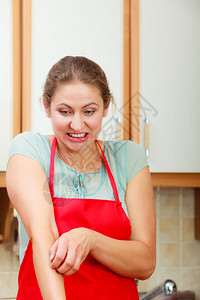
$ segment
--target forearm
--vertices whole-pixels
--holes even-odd
[[[110,238],[99,233],[93,231],[92,233],[94,236],[94,246],[90,253],[95,259],[113,271],[122,276],[127,277],[133,278],[137,278],[142,280],[147,278],[153,273],[155,266],[155,256],[145,244],[139,241],[135,241],[131,240],[127,241],[123,241]]]
[[[66,298],[64,287],[64,282],[62,274],[57,273],[55,269],[52,269],[50,265],[49,250],[55,240],[51,234],[45,235],[39,238],[32,238],[33,254],[33,260],[36,274],[42,296],[44,300],[65,300]]]
[[[9,192],[9,196],[13,205],[16,209],[21,217],[26,230],[32,242],[33,252],[33,262],[40,289],[44,300],[66,300],[63,280],[63,276],[59,274],[50,267],[50,263],[49,252],[51,247],[59,235],[54,215],[54,211],[47,178],[43,168],[39,163],[25,156],[16,154],[10,158],[7,170],[7,187]]]

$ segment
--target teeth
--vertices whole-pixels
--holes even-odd
[[[78,134],[73,134],[69,133],[68,132],[69,136],[74,137],[85,137],[86,133]]]

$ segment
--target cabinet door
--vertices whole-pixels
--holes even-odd
[[[11,43],[12,37],[12,31],[11,33],[12,27],[12,17],[11,0],[7,1],[0,1],[0,64],[1,68],[0,73],[0,130],[0,140],[1,138],[0,145],[1,143],[0,152],[0,171],[5,171],[6,167],[9,148],[10,143],[12,135],[12,123],[11,119],[12,119],[11,113],[12,103],[11,105],[12,99],[12,74],[11,61],[12,47]]]
[[[140,0],[140,87],[142,110],[141,115],[144,117],[149,116],[149,156],[148,158],[151,172],[200,172],[200,161],[199,157],[200,141],[199,135],[200,125],[200,120],[199,116],[200,108],[200,13],[200,1],[192,0],[175,0],[171,1],[165,0],[154,0],[150,1]],[[141,140],[143,140],[143,131],[144,123],[142,118],[140,118]]]
[[[42,0],[34,0],[32,3],[32,130],[35,132],[40,132],[44,134],[52,133],[50,120],[45,117],[43,106],[39,100],[42,96],[42,88],[49,70],[53,64],[63,57],[69,55],[75,56],[76,55],[85,56],[95,61],[102,67],[106,74],[117,105],[117,110],[121,108],[123,92],[122,90],[123,84],[123,0],[97,0],[93,1],[89,0],[78,0],[74,1],[68,0]],[[108,139],[116,137],[116,122],[114,118],[109,119],[114,112],[110,108],[109,115],[104,121],[103,125],[102,138]]]

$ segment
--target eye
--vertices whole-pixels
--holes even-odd
[[[87,115],[91,115],[94,114],[95,111],[93,110],[87,110],[83,112]]]
[[[69,115],[71,112],[72,111],[66,110],[60,110],[60,113],[63,115]]]

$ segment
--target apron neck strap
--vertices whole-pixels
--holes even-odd
[[[53,199],[54,193],[54,163],[55,157],[56,145],[57,141],[56,137],[54,137],[53,142],[51,146],[50,162],[49,177],[49,187],[51,196]]]
[[[110,182],[112,186],[116,201],[119,202],[120,202],[117,189],[116,184],[114,178],[110,169],[110,167],[103,151],[98,141],[96,140],[95,140],[101,151],[103,158],[106,169],[110,180]]]
[[[54,165],[56,146],[57,140],[55,136],[51,147],[50,163],[49,176],[49,187],[51,196],[53,199],[54,193]],[[99,147],[102,154],[105,166],[110,180],[111,185],[113,189],[114,194],[117,202],[120,203],[120,202],[116,185],[114,178],[110,169],[110,167],[102,149],[98,141],[96,139],[95,141]]]

